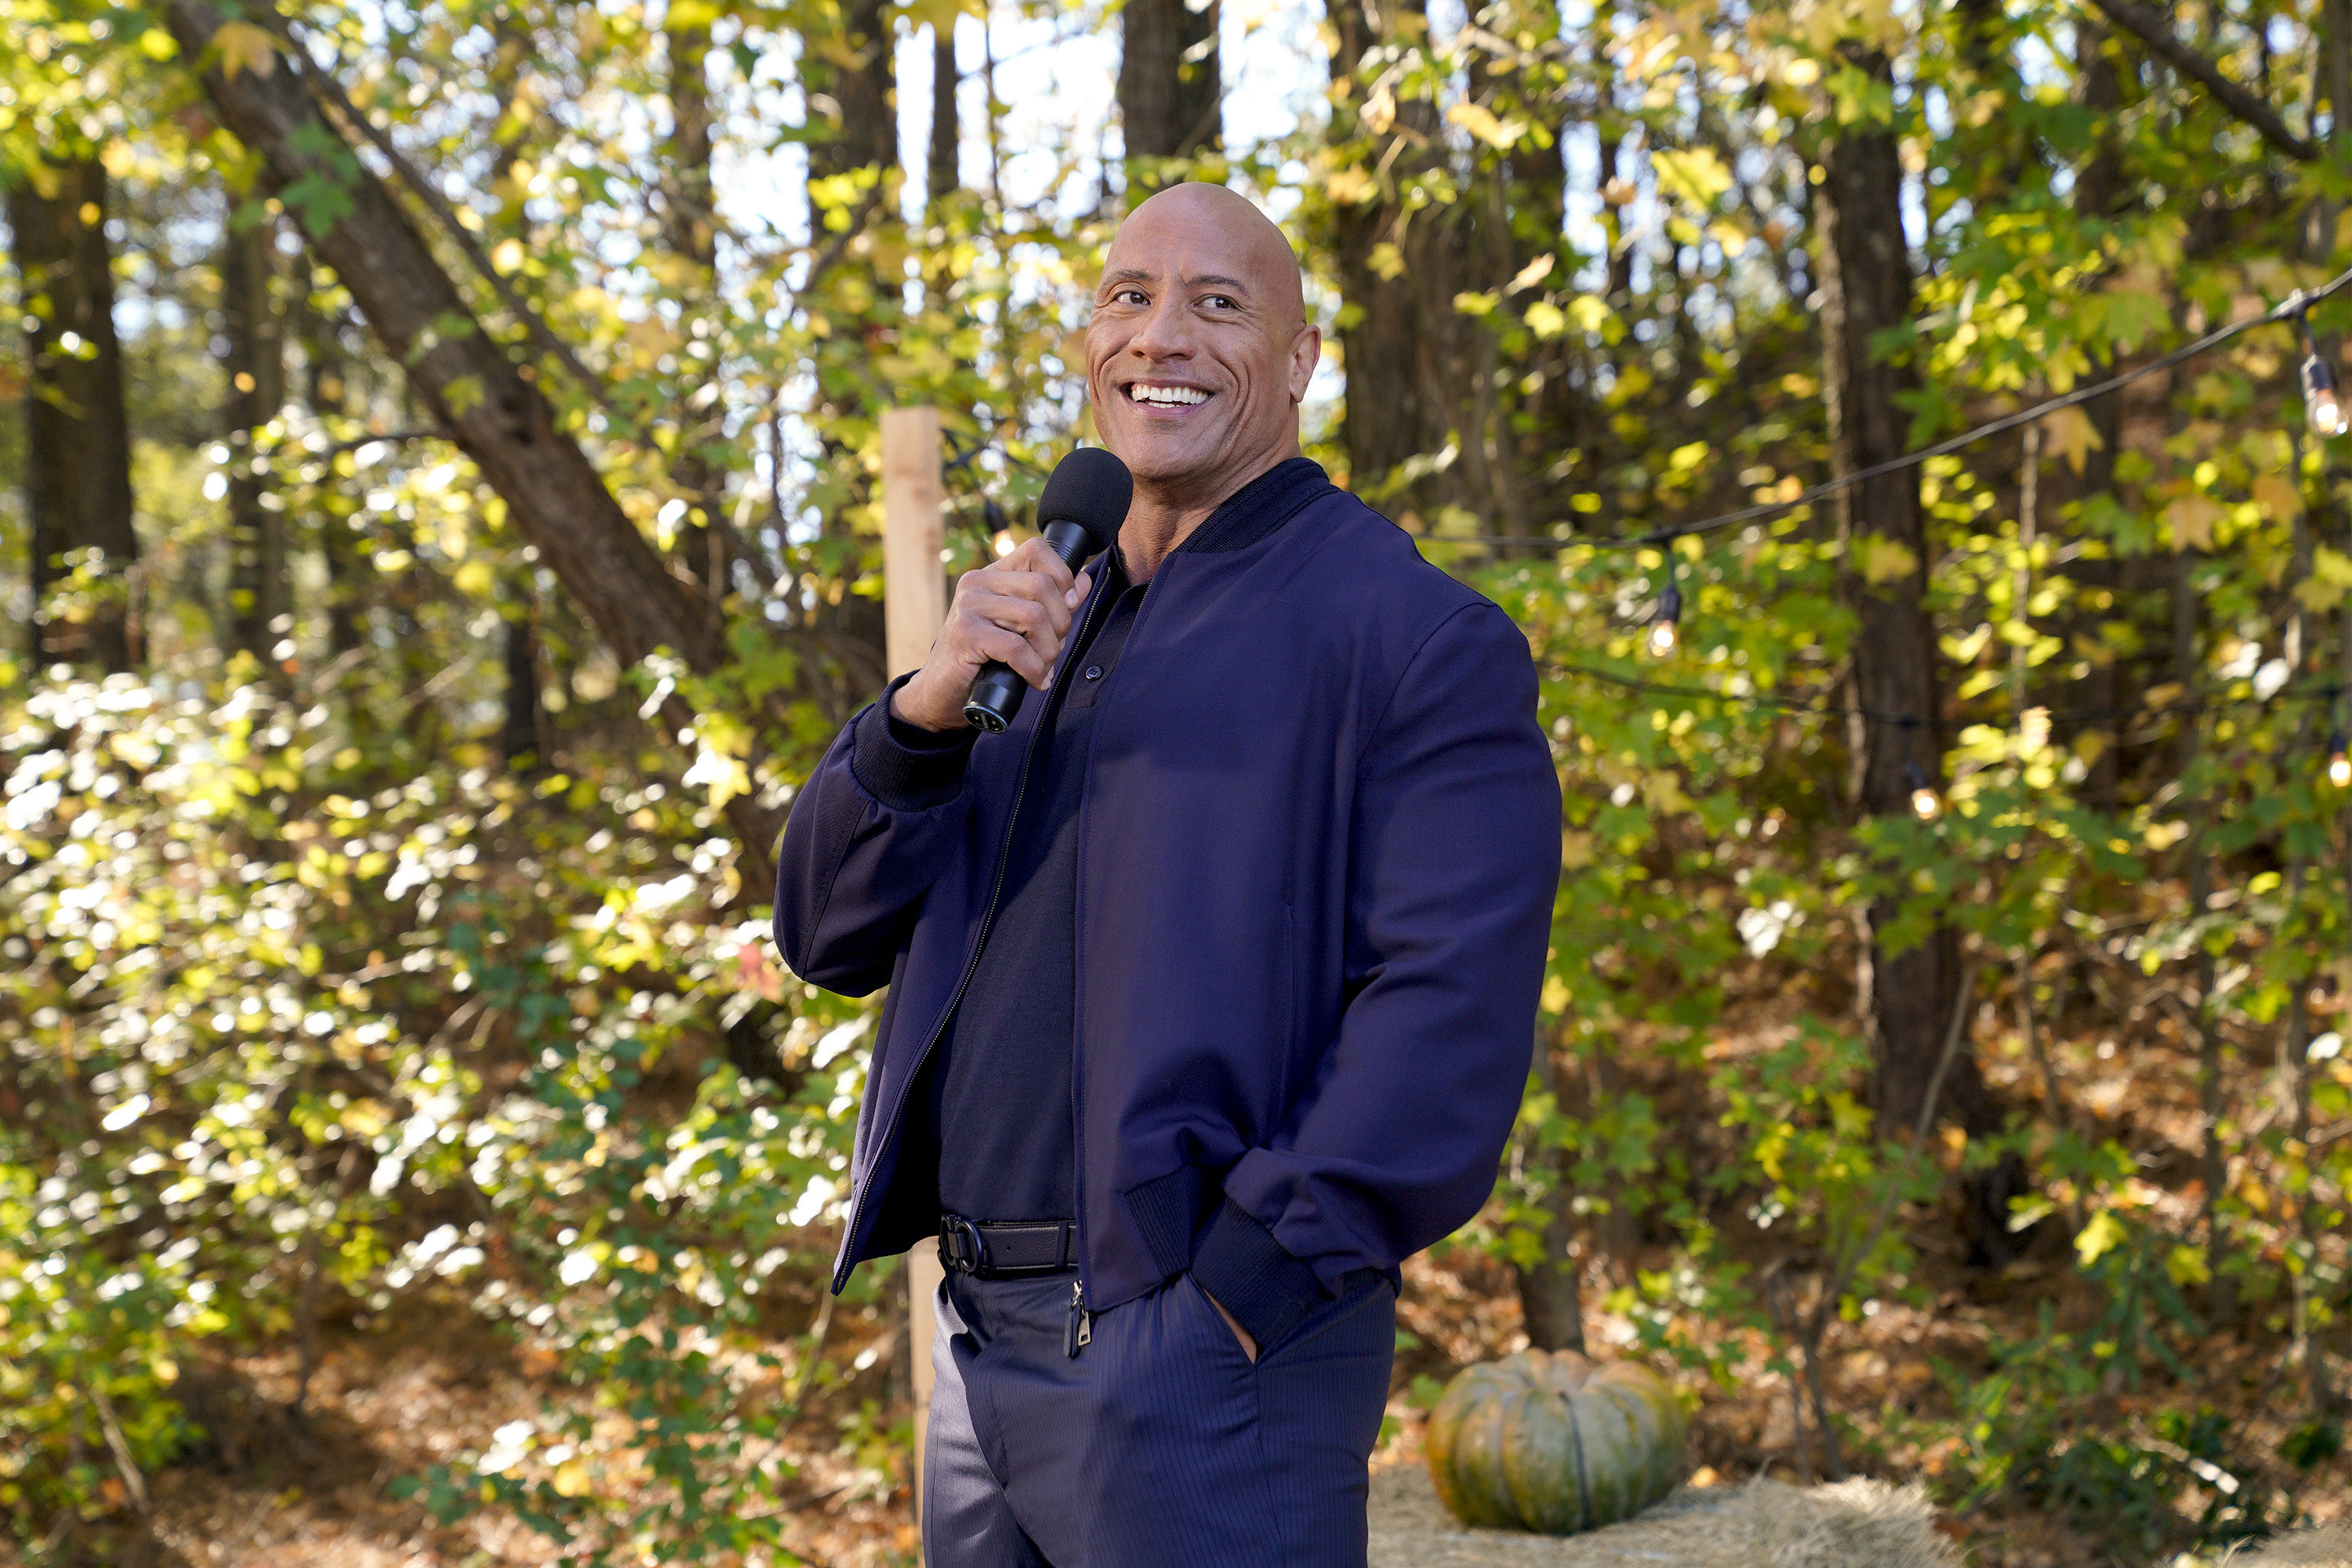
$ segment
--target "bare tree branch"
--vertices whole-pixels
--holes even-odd
[[[2248,89],[2230,79],[2215,65],[2174,35],[2168,17],[2142,0],[2092,0],[2111,20],[2137,37],[2175,68],[2202,83],[2224,107],[2281,151],[2300,161],[2315,161],[2321,153],[2313,142],[2296,134],[2267,102]]]

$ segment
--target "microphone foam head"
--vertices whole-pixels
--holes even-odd
[[[1099,551],[1111,548],[1132,502],[1133,483],[1130,472],[1123,461],[1103,447],[1082,447],[1072,452],[1055,466],[1038,502],[1037,521],[1040,528],[1055,521],[1076,522],[1092,535]]]

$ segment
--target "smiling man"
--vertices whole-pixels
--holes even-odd
[[[1095,425],[1136,480],[1117,549],[1078,579],[1036,541],[962,578],[930,658],[847,725],[796,800],[781,856],[775,934],[798,974],[850,995],[889,985],[859,1120],[849,1217],[834,1278],[936,1232],[944,1263],[922,1522],[929,1568],[1362,1565],[1367,1468],[1389,1394],[1399,1263],[1466,1221],[1487,1197],[1525,1081],[1559,862],[1559,804],[1526,639],[1498,608],[1421,560],[1412,542],[1299,456],[1298,412],[1320,350],[1281,233],[1237,194],[1197,184],[1159,193],[1128,217],[1108,256],[1086,341]],[[1040,692],[1003,734],[979,738],[962,721],[964,695],[989,660],[1007,662]]]

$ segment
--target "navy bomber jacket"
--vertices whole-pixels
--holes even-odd
[[[1108,1310],[1188,1271],[1268,1350],[1356,1269],[1389,1270],[1469,1219],[1486,1197],[1525,1085],[1559,862],[1559,800],[1526,638],[1499,608],[1422,560],[1409,536],[1331,484],[1312,462],[1294,458],[1244,489],[1161,563],[1098,704],[1079,820],[1073,1099],[1081,1289],[1088,1310]],[[850,1214],[833,1279],[936,1231],[937,1194],[894,1179],[910,1091],[964,984],[994,911],[1009,827],[1044,702],[1034,693],[1004,735],[980,737],[959,776],[911,770],[869,708],[838,736],[794,803],[781,852],[774,931],[786,963],[805,980],[851,996],[889,985],[856,1131]],[[1107,609],[1101,573],[1083,616]]]

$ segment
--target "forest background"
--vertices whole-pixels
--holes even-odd
[[[1386,1462],[1411,1462],[1430,1394],[1453,1368],[1528,1343],[1650,1358],[1690,1391],[1704,1479],[1873,1474],[1927,1482],[1981,1563],[2171,1563],[2352,1505],[2344,1447],[2352,1120],[2352,764],[2340,763],[2352,653],[2352,513],[2332,392],[2352,306],[2298,302],[2352,254],[2352,0],[1752,0],[1741,5],[1334,0],[1322,11],[1153,0],[1084,9],[933,0],[431,0],[410,4],[4,0],[0,128],[9,247],[0,321],[0,1554],[35,1563],[910,1562],[905,1292],[888,1268],[823,1295],[873,1013],[785,973],[763,937],[772,841],[817,751],[882,682],[877,416],[934,404],[951,432],[950,573],[1018,537],[1043,470],[1087,431],[1076,342],[1091,268],[1136,194],[1188,176],[1252,192],[1292,233],[1328,347],[1308,410],[1310,453],[1526,626],[1566,794],[1563,878],[1535,1074],[1489,1208],[1410,1271]],[[1880,467],[1984,422],[2126,374],[2132,384],[1906,467]]]

